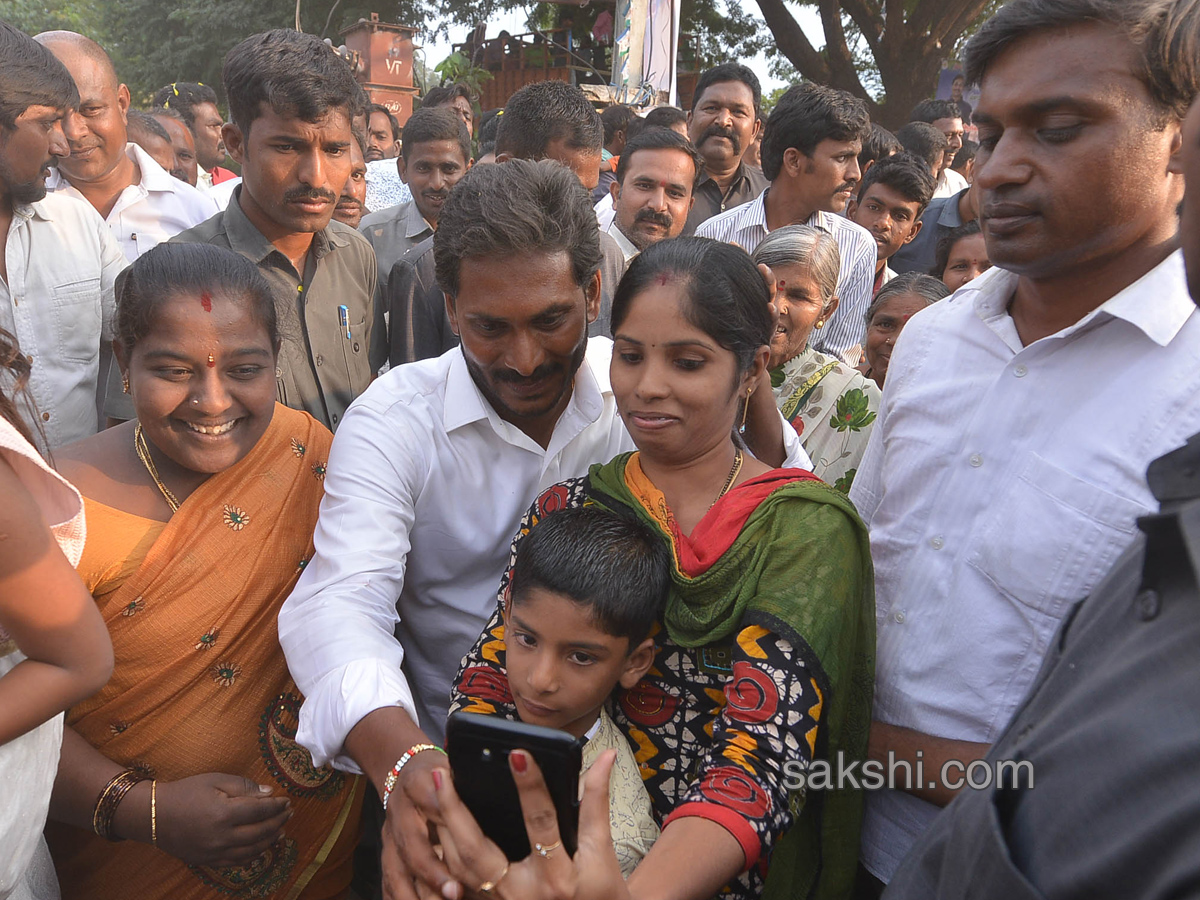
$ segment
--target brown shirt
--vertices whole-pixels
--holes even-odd
[[[336,428],[351,402],[364,391],[387,356],[382,311],[374,299],[377,269],[373,249],[358,232],[334,220],[323,230],[315,233],[304,273],[298,273],[293,265],[247,218],[240,207],[240,186],[225,211],[174,237],[173,241],[208,243],[234,250],[257,264],[272,287],[282,340],[276,371],[279,400],[287,406],[306,411],[332,430]],[[348,333],[339,313],[339,306],[348,307]]]
[[[692,235],[697,227],[704,221],[725,211],[746,203],[760,195],[771,184],[759,168],[748,166],[742,163],[728,189],[724,193],[714,180],[706,174],[694,192],[694,204],[687,220],[683,234]]]

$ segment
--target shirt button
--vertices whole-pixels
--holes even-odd
[[[1144,621],[1148,621],[1153,619],[1158,615],[1160,608],[1160,598],[1158,592],[1152,589],[1147,589],[1138,594],[1136,600],[1138,615]]]
[[[48,412],[44,412],[43,411],[42,416],[43,421],[49,421],[51,417],[50,413]]]
[[[976,453],[971,456],[969,460],[971,466],[977,468],[983,466],[983,458],[980,454]]]
[[[929,543],[932,548],[936,550],[941,550],[944,546],[944,539],[940,536],[935,536],[930,539]]]
[[[905,613],[902,611],[896,611],[893,616],[895,622],[902,624],[905,622]]]
[[[26,356],[26,358],[28,363],[32,366],[34,362],[34,358],[32,354]]]
[[[318,354],[315,358],[315,365],[320,367],[323,363],[323,356]]]
[[[283,378],[283,373],[282,368],[277,366],[275,370],[275,376],[278,378]]]
[[[1028,370],[1026,366],[1022,365],[1017,365],[1013,371],[1015,376],[1019,378],[1023,377],[1027,374]]]

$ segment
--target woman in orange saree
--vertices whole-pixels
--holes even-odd
[[[180,244],[160,246],[138,260],[120,294],[118,358],[130,382],[138,418],[64,450],[59,463],[79,479],[92,529],[79,568],[114,638],[114,677],[99,694],[69,711],[48,839],[65,897],[188,900],[224,897],[335,898],[347,893],[363,792],[358,778],[314,765],[294,739],[301,700],[277,642],[276,615],[310,555],[331,434],[311,417],[274,403],[275,326],[269,289],[252,263],[214,247]],[[133,786],[108,789],[121,776]]]

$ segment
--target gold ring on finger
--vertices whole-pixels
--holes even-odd
[[[507,874],[509,870],[509,863],[506,862],[502,871],[494,880],[486,881],[479,886],[478,891],[484,894],[490,894],[492,891]]]
[[[544,845],[540,843],[535,843],[534,848],[538,855],[544,858],[549,858],[551,853],[562,846],[561,839],[549,845]]]

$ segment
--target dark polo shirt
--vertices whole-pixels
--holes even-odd
[[[257,264],[272,288],[282,340],[276,371],[278,399],[287,406],[307,412],[331,429],[336,429],[350,403],[364,391],[386,358],[386,338],[381,309],[374,300],[377,271],[374,251],[359,233],[335,220],[315,234],[304,273],[298,273],[292,263],[253,225],[240,208],[240,186],[225,211],[174,237],[171,241],[208,243],[233,250]],[[348,307],[348,332],[339,315],[339,305]]]
[[[1036,778],[1032,787],[1022,778],[963,792],[937,817],[901,865],[884,895],[885,900],[1023,900],[1069,898],[1107,899],[1195,897],[1200,888],[1200,434],[1149,466],[1148,483],[1161,505],[1159,514],[1139,518],[1140,537],[1092,594],[1067,616],[1027,700],[987,755],[988,761],[1013,760],[1031,763]]]
[[[706,174],[693,193],[694,204],[687,220],[683,234],[692,235],[697,227],[704,221],[720,213],[746,203],[760,195],[770,184],[760,169],[748,166],[742,163],[728,189],[723,192],[714,180]]]

